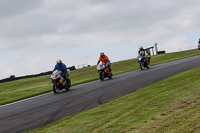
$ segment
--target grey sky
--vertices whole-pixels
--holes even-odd
[[[196,48],[198,40],[200,36],[200,13],[200,1],[196,0],[147,0],[60,0],[0,0],[0,7],[0,61],[4,62],[1,66],[1,70],[5,70],[0,78],[8,77],[12,74],[18,76],[22,75],[39,73],[43,71],[47,71],[52,70],[57,59],[62,59],[67,66],[77,65],[85,63],[87,58],[89,64],[94,65],[97,61],[100,52],[104,51],[110,58],[113,61],[135,58],[139,46],[149,47],[158,42],[158,50],[166,50],[166,52],[172,52]]]

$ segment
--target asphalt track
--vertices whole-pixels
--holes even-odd
[[[58,94],[50,93],[18,102],[2,106],[0,106],[0,133],[16,133],[42,127],[48,124],[56,121],[64,117],[93,107],[103,103],[107,102],[112,99],[118,97],[131,93],[139,89],[166,78],[184,71],[200,66],[200,55],[192,57],[171,62],[154,66],[147,70],[137,70],[114,76],[111,80],[107,79],[103,81],[103,82],[99,80],[72,87],[70,91],[66,92],[62,92]]]

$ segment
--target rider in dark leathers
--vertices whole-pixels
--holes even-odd
[[[149,50],[146,50],[142,47],[144,46],[141,46],[139,47],[138,56],[141,54],[144,56],[147,61],[147,64],[151,65],[150,64],[150,57],[151,59],[149,52]]]

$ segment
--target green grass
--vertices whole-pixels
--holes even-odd
[[[50,80],[50,75],[45,75],[47,76],[42,76],[38,77],[23,79],[10,82],[2,83],[0,83],[0,105],[13,102],[16,101],[30,97],[38,95],[52,91],[52,84]],[[72,82],[72,86],[92,81],[99,79],[98,74],[96,68],[96,66],[92,66],[90,67],[71,71],[71,75],[70,78]],[[199,52],[196,48],[192,50],[184,51],[180,52],[164,54],[155,56],[152,56],[151,63],[151,65],[155,65],[175,60],[197,55],[199,54]],[[128,59],[130,60],[126,60],[112,63],[112,67],[114,74],[115,75],[139,69],[139,66],[136,59]]]
[[[200,67],[198,67],[193,69],[168,78],[132,93],[122,97],[117,98],[109,102],[73,115],[64,118],[54,123],[48,125],[42,128],[31,131],[29,132],[46,133],[53,133],[57,132],[62,133],[165,133],[194,132],[200,132],[200,122],[199,124],[200,116],[200,78],[199,80],[200,72]]]

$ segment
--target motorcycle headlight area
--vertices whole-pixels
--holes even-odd
[[[53,75],[49,78],[54,79],[58,78],[56,77],[58,76]]]
[[[138,57],[138,60],[141,61],[145,58],[142,57]]]

